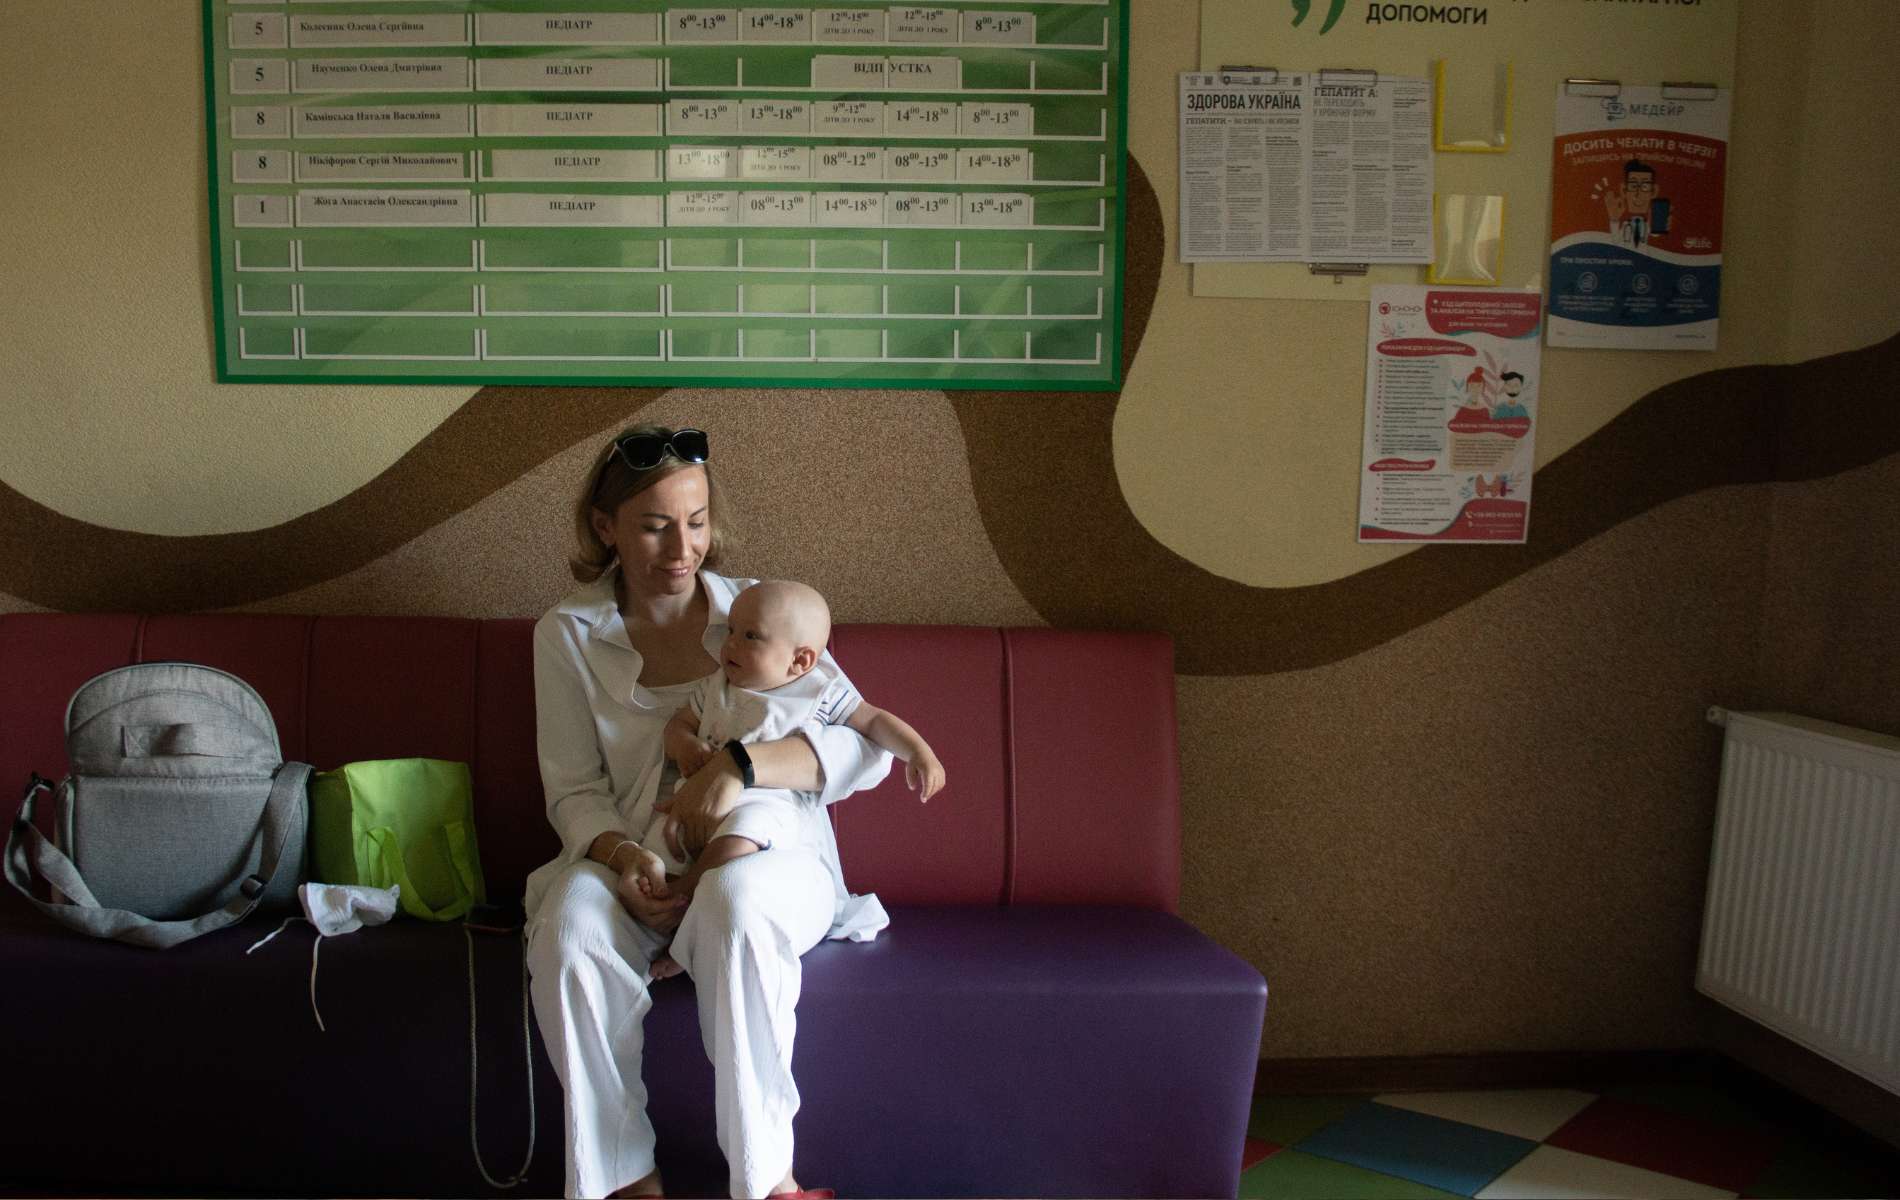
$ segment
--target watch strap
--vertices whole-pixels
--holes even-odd
[[[741,742],[734,740],[726,743],[725,749],[740,772],[743,786],[752,789],[756,784],[755,770],[750,754]]]

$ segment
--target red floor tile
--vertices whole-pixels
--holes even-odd
[[[1246,1137],[1244,1145],[1241,1169],[1245,1171],[1281,1150],[1281,1145],[1253,1137]]]
[[[1600,1098],[1545,1140],[1545,1144],[1630,1165],[1740,1193],[1774,1160],[1782,1138],[1757,1126],[1726,1126],[1657,1108],[1609,1098]]]

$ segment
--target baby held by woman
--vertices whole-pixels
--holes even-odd
[[[820,662],[832,626],[828,606],[816,589],[791,581],[763,581],[743,590],[730,605],[728,634],[720,650],[720,670],[704,678],[664,729],[665,751],[685,779],[725,746],[782,739],[814,716],[823,723],[848,726],[905,762],[907,782],[926,802],[943,787],[947,776],[939,759],[915,729],[897,716],[866,701],[841,671]],[[641,839],[639,871],[626,877],[647,897],[691,896],[704,872],[802,835],[801,800],[790,791],[749,788],[690,863],[678,855],[665,836],[666,817],[659,815]],[[653,977],[664,978],[680,971],[669,956],[653,962]],[[737,754],[742,770],[750,763]]]

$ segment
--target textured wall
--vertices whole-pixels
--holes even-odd
[[[1776,486],[1757,661],[1757,685],[1766,705],[1889,733],[1900,731],[1900,643],[1892,620],[1900,601],[1895,569],[1900,554],[1900,457],[1891,457],[1808,484]],[[1895,191],[1891,155],[1882,168],[1869,161],[1867,137],[1830,136],[1832,131],[1892,128],[1892,110],[1872,115],[1864,107],[1866,91],[1845,81],[1886,78],[1889,50],[1900,37],[1900,11],[1882,0],[1832,0],[1816,16],[1833,36],[1816,36],[1789,61],[1800,87],[1802,139],[1782,157],[1800,188],[1778,220],[1798,264],[1789,293],[1790,352],[1797,357],[1833,353],[1892,332],[1895,310],[1892,280],[1900,276],[1900,227],[1887,216]],[[1731,1014],[1719,1013],[1711,1028],[1714,1045],[1900,1145],[1900,1099]],[[1809,425],[1832,424],[1847,438],[1894,407],[1891,379],[1858,374],[1810,396]],[[1786,439],[1783,461],[1799,462],[1824,435]]]
[[[1185,915],[1262,968],[1274,987],[1263,1050],[1270,1057],[1698,1045],[1709,1014],[1690,989],[1719,744],[1703,706],[1777,704],[1899,730],[1891,624],[1900,486],[1900,419],[1879,384],[1898,368],[1893,274],[1853,268],[1893,261],[1892,159],[1866,160],[1859,130],[1900,115],[1889,94],[1844,86],[1900,29],[1894,6],[1837,0],[1791,18],[1767,0],[1743,3],[1723,346],[1718,355],[1547,353],[1533,541],[1525,547],[1362,547],[1353,542],[1365,317],[1361,305],[1194,300],[1173,254],[1173,74],[1194,64],[1196,32],[1178,0],[1134,0],[1129,382],[1120,396],[601,389],[256,387],[211,385],[197,7],[188,0],[12,0],[1,57],[12,118],[0,128],[0,378],[0,608],[202,608],[533,615],[564,592],[568,492],[603,433],[633,416],[706,425],[746,522],[737,570],[809,578],[847,619],[1165,628],[1178,642],[1186,822]],[[80,53],[139,81],[147,103],[70,102],[58,83]],[[118,195],[144,215],[106,227],[64,197]]]

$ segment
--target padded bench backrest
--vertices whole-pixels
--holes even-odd
[[[877,891],[886,902],[935,904],[1108,903],[1174,910],[1178,904],[1180,831],[1171,643],[1163,635],[939,626],[844,625],[834,630],[833,653],[867,697],[916,725],[946,763],[950,786],[926,806],[905,788],[900,766],[882,786],[831,809],[852,889]],[[545,817],[534,746],[531,620],[344,616],[8,614],[0,623],[0,785],[12,797],[31,769],[55,779],[66,770],[61,722],[72,691],[100,671],[139,661],[188,660],[227,670],[252,683],[272,710],[286,757],[326,768],[369,758],[423,756],[467,761],[474,772],[479,843],[491,892],[518,895],[525,876],[558,849]]]

